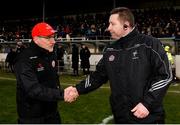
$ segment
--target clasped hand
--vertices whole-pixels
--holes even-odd
[[[139,103],[130,111],[133,112],[134,116],[136,116],[138,118],[144,118],[148,116],[149,115],[149,111],[148,110],[142,103]]]
[[[71,87],[66,87],[68,88],[64,89],[64,101],[67,102],[71,103],[72,102],[76,100],[79,95],[77,89],[75,87],[69,86]]]

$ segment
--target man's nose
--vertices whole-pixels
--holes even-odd
[[[111,26],[109,25],[107,29],[107,31],[110,31],[111,30]]]
[[[50,43],[55,44],[56,43],[55,39],[52,39],[51,38]]]

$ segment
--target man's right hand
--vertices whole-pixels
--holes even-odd
[[[75,87],[69,86],[71,87],[67,87],[64,91],[64,101],[67,102],[71,103],[72,102],[76,100],[79,95],[77,89]]]

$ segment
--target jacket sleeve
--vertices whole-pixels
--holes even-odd
[[[15,72],[17,80],[17,84],[18,83],[22,84],[20,85],[27,95],[28,96],[34,99],[36,99],[44,101],[52,101],[63,100],[64,98],[64,94],[63,90],[58,89],[54,88],[49,88],[44,86],[39,83],[36,75],[32,65],[30,61],[25,60],[21,61],[23,60],[20,61],[16,63],[14,69],[15,67]]]
[[[148,82],[147,88],[146,88],[147,90],[142,101],[142,102],[150,111],[155,107],[162,105],[163,99],[170,84],[169,84],[172,79],[172,73],[170,64],[166,54],[162,45],[160,41],[158,40],[154,40],[152,46],[147,47],[149,51],[151,68],[151,76]]]
[[[107,74],[104,62],[104,61],[103,57],[98,63],[96,67],[96,71],[86,77],[86,79],[81,81],[80,83],[76,85],[77,90],[79,94],[84,94],[94,90],[100,87],[102,84],[107,82],[108,80]]]

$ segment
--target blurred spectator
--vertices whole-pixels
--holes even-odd
[[[79,50],[76,44],[72,44],[72,62],[73,74],[74,76],[78,76],[79,75],[78,71],[79,65]]]
[[[137,24],[138,30],[142,33],[156,37],[173,37],[177,35],[179,25],[180,25],[179,17],[179,13],[180,9],[176,8],[149,8],[145,9],[138,9],[134,10],[135,15]],[[59,17],[55,17],[51,19],[52,23],[56,24],[56,25],[58,32],[58,36],[56,37],[61,38],[59,37],[65,38],[67,34],[71,34],[71,37],[75,37],[84,36],[90,37],[90,39],[94,39],[99,37],[96,36],[102,35],[106,35],[110,36],[111,35],[106,32],[106,28],[108,24],[107,20],[108,20],[109,13],[107,12],[103,12],[101,13],[81,14],[68,16],[68,18],[65,16]],[[6,24],[2,23],[0,26],[0,38],[1,38],[7,41],[12,41],[16,39],[26,39],[30,38],[30,34],[29,30],[34,22],[41,19],[30,19],[27,21],[19,20],[17,24],[17,20],[11,20],[10,22],[6,22]],[[59,18],[62,20],[61,22],[57,21]],[[160,34],[163,33],[162,35]]]
[[[63,45],[58,45],[57,51],[56,51],[58,63],[59,68],[60,66],[59,70],[62,71],[64,68],[64,55],[65,51],[63,47],[61,46]]]
[[[174,60],[170,50],[170,45],[166,45],[164,48],[169,60],[172,66],[174,64]]]
[[[5,62],[6,62],[6,66],[10,69],[11,72],[14,72],[14,63],[16,56],[16,49],[15,48],[11,48],[9,53],[7,54]]]
[[[22,52],[25,48],[25,47],[22,42],[17,41],[19,42],[17,42],[17,46],[16,53],[18,54]]]
[[[90,62],[89,59],[91,55],[90,51],[89,51],[88,47],[83,44],[81,47],[80,54],[81,63],[81,67],[83,70],[83,74],[85,75],[90,73],[89,70],[90,66]]]
[[[176,81],[177,80],[176,76],[175,71],[174,59],[171,52],[171,46],[169,45],[165,45],[164,49],[166,53],[168,58],[171,65],[173,76],[173,80]]]
[[[70,34],[66,34],[66,40],[69,41],[71,40]]]

